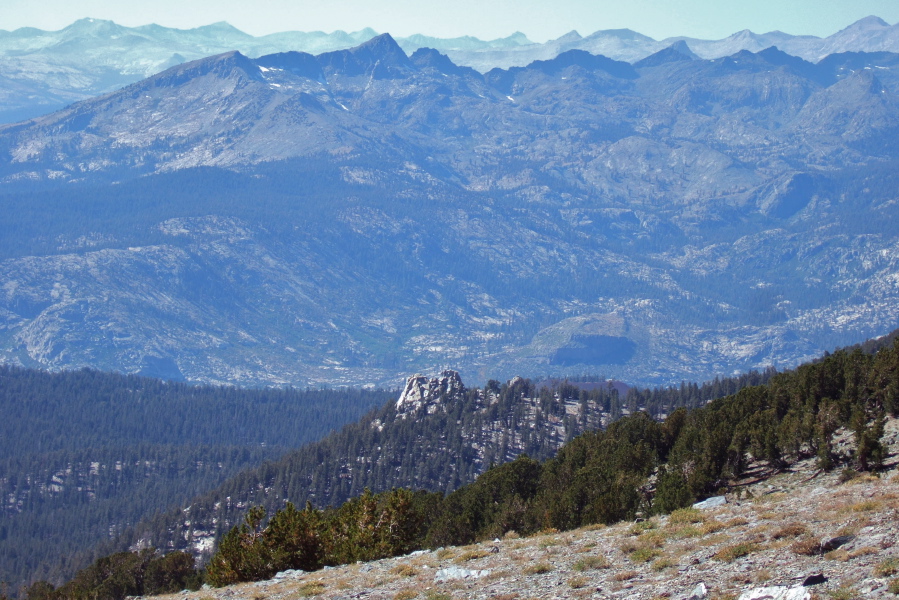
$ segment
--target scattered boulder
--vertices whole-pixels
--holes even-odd
[[[744,592],[739,596],[738,600],[811,600],[811,594],[802,586],[789,587],[785,586],[772,586],[768,587],[756,588]]]
[[[805,587],[824,583],[829,579],[821,573],[810,575],[804,579],[801,585]]]
[[[488,569],[478,570],[473,570],[456,567],[450,567],[436,571],[434,579],[434,583],[442,583],[455,580],[476,579],[489,575],[492,572]]]
[[[835,537],[822,541],[820,546],[822,553],[830,552],[850,542],[855,539],[855,535],[844,535]]]
[[[684,600],[703,600],[708,597],[708,590],[704,582],[699,582],[694,588],[689,595],[684,598]]]
[[[727,503],[725,496],[714,496],[700,502],[693,504],[693,508],[702,510],[709,509],[721,506]]]

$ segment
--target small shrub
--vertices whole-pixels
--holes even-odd
[[[802,539],[795,542],[791,545],[791,549],[794,553],[805,556],[813,556],[821,553],[821,548],[820,544],[817,540],[809,538]]]
[[[658,557],[661,553],[658,549],[651,547],[644,546],[637,549],[629,555],[630,560],[637,563],[646,563]]]
[[[655,561],[651,566],[652,570],[656,572],[660,572],[665,570],[677,564],[674,560],[668,557],[662,557]]]
[[[611,578],[615,581],[627,581],[634,578],[638,576],[638,573],[635,571],[625,571],[621,572],[618,572]]]
[[[660,548],[664,546],[666,539],[665,535],[660,532],[652,531],[642,535],[637,539],[642,546],[650,546]]]
[[[883,561],[874,567],[873,574],[876,577],[890,577],[899,573],[899,559],[892,558]]]
[[[843,585],[835,590],[829,591],[829,596],[834,600],[852,600],[858,597],[857,593],[852,587],[847,585]]]
[[[853,480],[860,476],[860,473],[854,469],[850,467],[845,467],[841,472],[837,480],[841,483],[845,483]]]
[[[848,552],[848,558],[851,559],[857,558],[862,556],[873,555],[879,553],[878,549],[872,546],[864,546]]]
[[[668,525],[685,525],[705,522],[705,518],[699,510],[694,508],[682,508],[671,512],[668,518]]]
[[[849,560],[850,556],[846,550],[841,549],[837,549],[832,551],[826,552],[823,556],[825,560],[845,562]]]
[[[655,529],[656,525],[652,520],[648,520],[633,524],[630,529],[630,533],[637,536],[645,532],[650,530]]]
[[[609,568],[609,564],[606,558],[602,556],[595,555],[586,557],[575,562],[572,567],[575,571],[582,572],[587,570],[602,569]]]
[[[710,520],[702,524],[700,530],[703,535],[706,535],[720,531],[726,528],[725,524],[721,523],[720,521],[714,520]]]
[[[695,537],[700,537],[703,535],[701,529],[692,525],[688,525],[679,528],[673,531],[671,536],[679,539]]]
[[[441,560],[451,558],[455,555],[455,551],[451,549],[446,548],[442,548],[436,551],[436,557]]]
[[[482,558],[489,556],[489,552],[479,549],[474,550],[470,550],[463,553],[453,560],[455,563],[461,563]]]
[[[782,527],[772,534],[772,539],[777,540],[785,538],[795,538],[807,534],[808,530],[805,525],[797,523],[791,523]]]
[[[415,590],[410,588],[406,588],[397,592],[394,596],[394,600],[412,600],[418,596],[418,592]]]
[[[417,570],[412,565],[405,564],[401,565],[398,565],[392,569],[392,572],[398,575],[405,577],[412,577],[417,574]]]
[[[899,595],[899,579],[892,579],[888,584],[888,591],[896,595]]]
[[[451,594],[434,590],[425,590],[425,596],[426,600],[452,600]]]
[[[878,502],[870,500],[865,500],[867,501],[862,501],[855,504],[849,508],[854,512],[869,512],[877,510],[881,506]]]
[[[549,564],[545,562],[541,562],[526,566],[523,570],[524,575],[534,575],[547,573],[552,571],[553,567]]]
[[[772,578],[771,574],[769,570],[764,568],[755,572],[755,574],[753,579],[755,583],[763,583],[771,580]]]
[[[747,555],[756,550],[756,545],[751,543],[745,542],[721,548],[714,556],[715,559],[725,562],[732,562],[732,561]]]
[[[567,584],[573,589],[579,589],[585,587],[589,581],[584,577],[580,576],[576,576],[569,579]]]
[[[298,590],[299,597],[310,597],[322,594],[325,590],[325,585],[321,582],[315,581],[313,582],[308,582],[301,585]]]

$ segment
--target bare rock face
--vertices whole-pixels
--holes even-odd
[[[418,413],[432,414],[444,407],[446,400],[459,398],[464,394],[465,388],[458,372],[451,370],[444,370],[439,376],[429,379],[425,375],[417,374],[409,377],[402,393],[396,404],[396,410],[399,417],[405,419],[407,415]]]

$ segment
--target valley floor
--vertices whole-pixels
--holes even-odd
[[[889,451],[886,470],[878,477],[864,475],[842,482],[839,469],[827,474],[816,471],[813,459],[796,464],[788,471],[770,475],[760,469],[755,478],[743,480],[741,494],[727,494],[727,504],[707,509],[686,509],[637,523],[627,522],[560,533],[550,532],[526,538],[509,534],[502,539],[470,546],[418,552],[407,556],[316,571],[279,573],[273,580],[171,595],[180,600],[296,600],[303,597],[408,600],[566,598],[774,599],[779,600],[808,599],[895,598],[899,590],[899,456],[899,420],[890,420],[883,440]],[[844,434],[843,443],[847,449],[852,440]]]

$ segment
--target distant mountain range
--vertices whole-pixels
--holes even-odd
[[[85,366],[199,381],[256,385],[391,384],[411,373],[457,367],[468,382],[524,374],[598,373],[634,384],[670,383],[807,360],[829,348],[889,331],[899,322],[899,202],[899,53],[840,53],[812,63],[773,49],[703,61],[680,42],[632,64],[574,49],[532,65],[479,73],[434,50],[420,49],[410,56],[386,33],[350,49],[319,54],[281,53],[252,59],[235,51],[176,66],[124,89],[27,122],[0,127],[0,286],[0,356],[7,363],[55,369]]]
[[[353,47],[378,35],[371,28],[356,32],[285,32],[258,37],[250,36],[223,22],[183,31],[154,25],[129,28],[104,20],[82,19],[59,31],[50,32],[32,28],[0,32],[0,122],[13,122],[51,112],[75,101],[110,92],[184,62],[234,50],[253,58],[272,53],[298,51],[316,54]],[[396,40],[408,55],[420,48],[432,48],[447,54],[454,63],[486,72],[493,68],[523,67],[536,60],[549,60],[566,51],[576,49],[633,63],[681,41],[694,55],[706,59],[723,58],[745,49],[755,53],[771,46],[814,63],[830,54],[845,52],[899,52],[899,27],[872,16],[861,20],[827,38],[789,35],[780,31],[758,34],[745,30],[718,41],[678,37],[658,41],[627,29],[598,31],[584,38],[575,31],[542,44],[533,43],[522,33],[486,42],[470,36],[442,39],[418,34]]]

